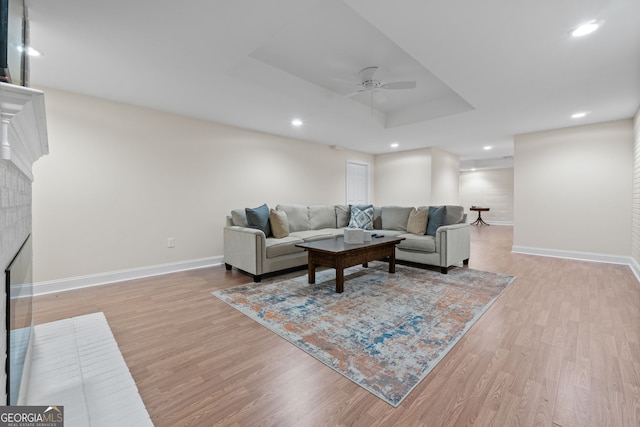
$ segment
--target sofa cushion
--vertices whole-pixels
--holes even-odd
[[[350,219],[350,207],[347,205],[336,205],[335,208],[336,220],[337,224],[337,228],[343,228],[348,227]]]
[[[406,232],[418,235],[424,235],[426,232],[427,223],[428,215],[428,210],[418,210],[413,208],[409,215]]]
[[[298,231],[290,233],[290,236],[295,237],[301,239],[306,242],[310,241],[327,239],[334,238],[335,234],[332,231],[336,229],[327,229],[323,230],[312,230]]]
[[[286,212],[273,209],[270,209],[270,213],[269,218],[272,233],[274,238],[283,238],[289,236],[289,227]]]
[[[248,227],[248,223],[245,209],[235,209],[231,211],[231,215],[233,223],[234,226]]]
[[[441,226],[447,225],[446,222],[446,206],[430,206],[428,212],[428,221],[427,225],[426,234],[434,236],[436,235],[436,230]]]
[[[373,205],[351,205],[351,214],[350,221],[348,227],[351,228],[359,228],[369,230],[373,229]]]
[[[297,238],[295,237],[289,236],[282,238],[275,238],[271,237],[266,239],[266,258],[274,258],[280,256],[294,253],[298,253],[304,251],[304,249],[296,247],[295,244],[303,243],[302,239]]]
[[[271,233],[269,219],[269,210],[268,205],[264,204],[256,208],[246,208],[245,210],[248,223],[248,227],[256,229],[263,231],[266,237],[271,236]]]
[[[416,210],[412,207],[390,206],[383,206],[381,212],[381,218],[382,222],[381,227],[382,229],[393,230],[406,231],[409,217],[412,210]]]
[[[329,234],[330,234],[335,237],[340,237],[344,235],[344,228],[337,228],[335,229],[330,229],[318,230],[321,231],[326,232]]]
[[[449,225],[461,223],[464,221],[464,207],[455,205],[446,205],[446,225]]]
[[[404,237],[405,239],[400,242],[397,246],[400,249],[417,251],[431,253],[435,252],[435,237],[430,235],[417,235],[409,233],[405,234],[402,234],[398,237]]]
[[[377,235],[388,237],[393,237],[401,235],[406,234],[406,231],[392,230],[388,230],[382,229],[380,230],[376,230],[372,231]]]
[[[301,205],[278,205],[275,209],[286,212],[289,224],[289,232],[304,230],[309,230],[310,226],[308,212],[308,207]]]
[[[315,230],[326,228],[335,228],[337,227],[335,206],[331,205],[314,205],[308,207],[308,212],[310,225],[310,229]]]

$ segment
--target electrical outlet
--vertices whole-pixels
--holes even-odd
[[[168,238],[168,248],[175,248],[175,238]]]

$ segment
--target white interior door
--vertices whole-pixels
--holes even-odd
[[[359,163],[347,162],[346,180],[347,186],[346,190],[347,200],[347,204],[359,205],[368,204],[368,165]]]

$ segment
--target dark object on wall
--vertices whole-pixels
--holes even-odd
[[[29,62],[24,48],[29,45],[29,33],[27,9],[24,0],[0,0],[0,82],[9,83],[25,86],[28,86]]]

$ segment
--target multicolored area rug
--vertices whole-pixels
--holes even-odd
[[[335,271],[330,269],[316,272],[316,284],[307,284],[307,274],[296,277],[250,284],[213,292],[219,298],[393,406],[397,406],[446,354],[516,277],[463,268],[452,268],[446,276],[439,272],[398,265],[395,274],[388,274],[388,263],[371,262],[368,268],[357,266],[345,270],[344,294],[335,294]]]

